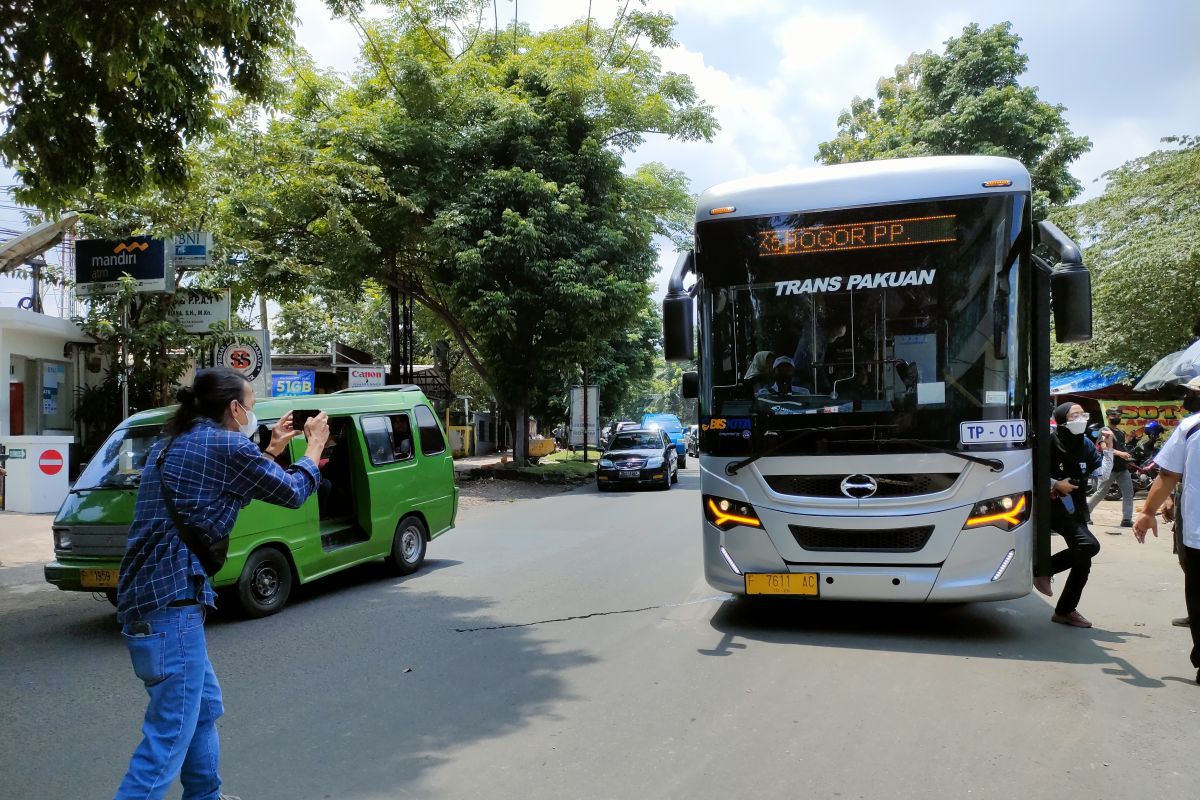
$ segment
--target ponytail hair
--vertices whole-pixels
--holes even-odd
[[[178,408],[163,428],[167,436],[177,436],[187,431],[202,417],[210,419],[219,424],[223,422],[230,402],[235,400],[242,403],[246,386],[249,382],[241,372],[225,367],[215,367],[197,372],[191,387],[181,387],[177,393]]]

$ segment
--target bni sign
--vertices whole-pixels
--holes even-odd
[[[174,293],[174,273],[168,262],[168,253],[165,240],[139,236],[116,240],[101,239],[79,240],[75,243],[75,270],[76,294],[80,296],[116,294],[120,277],[127,275],[133,278],[139,293]]]
[[[211,265],[211,258],[213,246],[212,232],[202,231],[194,231],[175,236],[173,241],[174,247],[173,264],[176,268],[183,267],[203,267]]]

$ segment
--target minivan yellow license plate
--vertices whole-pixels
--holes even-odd
[[[747,573],[745,577],[745,587],[747,595],[782,595],[819,596],[819,582],[817,573]]]
[[[81,569],[81,586],[84,588],[96,588],[101,589],[116,588],[118,574],[117,570],[105,569]]]

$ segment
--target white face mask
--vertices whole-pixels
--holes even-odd
[[[252,410],[247,408],[239,402],[239,406],[241,406],[245,412],[248,420],[243,424],[239,423],[239,430],[245,437],[252,438],[256,432],[258,427],[257,419],[255,414]]]
[[[1066,424],[1067,429],[1073,434],[1078,435],[1082,434],[1086,429],[1088,421],[1084,419],[1069,420]]]

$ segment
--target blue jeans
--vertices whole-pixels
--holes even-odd
[[[221,781],[218,772],[219,745],[216,721],[224,713],[221,690],[208,658],[203,624],[205,612],[202,606],[194,605],[179,608],[165,607],[153,612],[138,623],[125,624],[122,633],[129,650],[135,674],[144,682],[149,699],[142,728],[143,738],[131,757],[129,768],[115,796],[115,800],[147,800],[163,798],[177,775],[181,779],[184,800],[215,800],[219,797]]]

